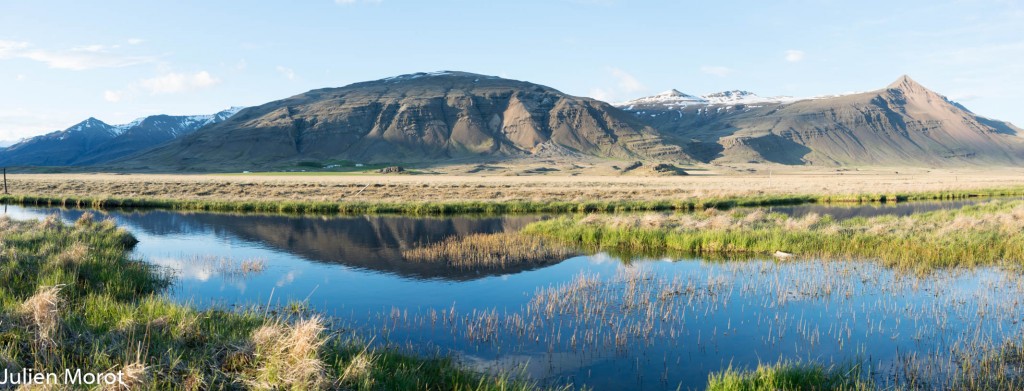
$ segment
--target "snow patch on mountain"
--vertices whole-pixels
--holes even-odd
[[[770,97],[762,97],[752,92],[739,90],[725,91],[699,96],[689,95],[673,89],[659,94],[616,104],[616,106],[630,110],[641,108],[659,107],[671,109],[691,106],[736,105],[740,104],[744,105],[772,103],[787,103],[799,100],[800,99],[786,96]]]

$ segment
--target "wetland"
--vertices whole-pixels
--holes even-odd
[[[172,302],[203,310],[243,312],[256,308],[290,317],[324,316],[334,332],[368,343],[366,348],[424,357],[443,356],[474,372],[527,379],[532,386],[604,389],[727,389],[758,373],[791,370],[818,373],[825,381],[839,373],[841,388],[1010,388],[1021,385],[1023,277],[1019,274],[1021,201],[1002,198],[845,206],[813,205],[671,213],[414,217],[408,216],[308,216],[143,210],[100,210],[7,206],[4,213],[14,220],[58,218],[71,223],[90,213],[97,220],[109,219],[139,240],[129,256],[170,274],[170,285],[159,294]],[[702,247],[745,251],[695,251],[693,246],[668,246],[664,243],[692,243],[693,232],[727,239],[728,247],[704,240]],[[783,261],[772,258],[774,249],[795,252],[797,257]],[[807,231],[816,241],[790,237]]]

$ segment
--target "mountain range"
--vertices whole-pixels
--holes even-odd
[[[242,107],[233,107],[211,115],[179,116],[157,115],[140,118],[127,124],[117,125],[109,125],[95,118],[90,118],[61,131],[57,131],[23,140],[0,150],[0,165],[9,166],[78,166],[105,163],[130,155],[136,154],[175,139],[192,133],[202,127],[222,121],[240,111]]]
[[[416,163],[437,164],[535,158],[606,159],[696,163],[772,163],[792,165],[916,165],[920,166],[1015,165],[1024,162],[1024,134],[1010,123],[985,118],[904,76],[884,88],[867,92],[810,98],[764,97],[741,89],[697,96],[675,90],[614,105],[588,98],[572,96],[539,84],[463,72],[444,71],[410,74],[334,88],[319,89],[246,109],[235,108],[209,116],[153,116],[115,127],[91,118],[66,130],[36,137],[0,150],[0,165],[46,166],[102,164],[124,170],[181,171],[271,170],[300,162],[345,160],[368,163]]]
[[[704,162],[770,162],[794,165],[940,165],[981,164],[1014,165],[1024,161],[1024,140],[1020,129],[1008,123],[979,116],[957,103],[924,87],[907,76],[903,76],[885,88],[868,92],[804,99],[784,97],[762,98],[749,92],[737,91],[697,97],[673,91],[617,105],[657,129],[666,140],[683,148],[688,155]],[[728,95],[732,100],[713,99]]]

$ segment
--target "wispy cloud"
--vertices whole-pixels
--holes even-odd
[[[638,81],[634,76],[618,68],[611,68],[610,72],[618,81],[619,88],[628,93],[633,93],[644,90],[643,84]]]
[[[805,52],[800,50],[791,49],[785,51],[785,60],[789,62],[798,62],[802,61],[805,57]]]
[[[114,103],[120,102],[137,96],[141,93],[147,93],[153,95],[175,94],[208,88],[221,83],[221,79],[215,77],[207,71],[199,71],[194,73],[171,72],[155,77],[140,80],[123,89],[117,90],[106,90],[103,94],[104,100]]]
[[[599,86],[591,88],[588,95],[595,99],[605,101],[611,101],[634,97],[647,89],[634,75],[622,69],[615,67],[608,67],[606,71],[611,80],[614,82],[614,86]]]
[[[221,83],[221,80],[212,76],[208,71],[201,71],[193,74],[179,73],[169,73],[153,78],[141,80],[139,86],[154,95],[176,93],[205,88]]]
[[[721,66],[702,66],[700,69],[701,72],[707,74],[720,77],[727,77],[735,71],[727,67]]]
[[[591,98],[603,101],[609,101],[613,99],[613,94],[609,91],[605,89],[599,88],[592,88],[588,94]]]
[[[0,40],[0,60],[9,59],[26,59],[43,63],[53,69],[84,70],[102,68],[118,68],[155,62],[157,57],[147,56],[133,56],[119,53],[120,45],[114,45],[110,46],[97,44],[81,46],[64,50],[54,50],[37,48],[28,42],[6,41]]]
[[[125,92],[123,91],[106,90],[104,93],[104,99],[109,102],[114,102],[112,103],[120,102],[124,98]]]
[[[289,80],[293,80],[296,78],[296,74],[294,70],[293,69],[282,66],[278,66],[277,65],[276,70],[286,78]]]
[[[10,142],[40,134],[45,131],[51,131],[65,128],[76,121],[80,121],[76,113],[64,110],[59,110],[51,112],[37,112],[22,108],[6,109],[0,108],[0,123],[4,124],[0,128],[0,140]]]

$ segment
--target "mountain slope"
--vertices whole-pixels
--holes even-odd
[[[961,106],[903,76],[886,88],[869,92],[814,99],[721,104],[711,103],[681,107],[667,102],[644,101],[643,105],[626,102],[624,107],[659,130],[665,138],[682,146],[690,155],[707,162],[772,162],[784,164],[849,165],[901,165],[1016,164],[1024,162],[1024,140],[1020,130],[1012,125],[978,116]]]
[[[664,144],[656,132],[629,114],[606,103],[587,98],[573,97],[548,87],[525,82],[469,73],[448,71],[405,75],[341,87],[316,90],[244,110],[230,119],[123,162],[138,167],[185,169],[212,169],[270,167],[301,160],[343,159],[361,162],[442,162],[454,159],[487,159],[538,156],[591,156],[629,158],[687,159],[677,146]]]
[[[58,131],[24,140],[0,150],[0,165],[11,166],[77,166],[104,163],[148,149],[171,140],[191,133],[204,126],[223,121],[238,112],[242,108],[231,108],[212,115],[180,116],[158,115],[141,118],[128,124],[118,125],[110,125],[92,117],[63,131]]]

